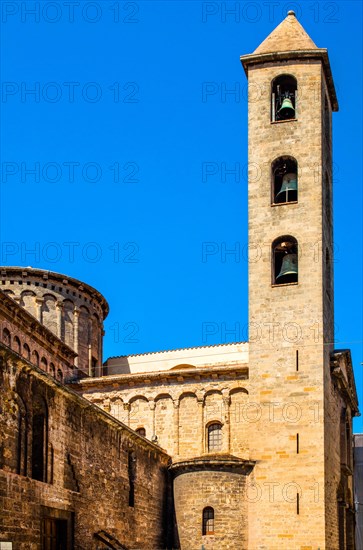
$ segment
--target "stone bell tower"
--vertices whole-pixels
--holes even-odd
[[[255,498],[249,498],[249,547],[257,550],[328,549],[338,548],[337,503],[334,489],[335,475],[330,464],[331,455],[336,452],[331,432],[330,373],[330,354],[333,349],[332,199],[332,167],[331,112],[339,110],[326,49],[317,47],[297,20],[294,11],[289,11],[287,17],[252,54],[242,56],[241,60],[249,82],[248,128],[249,134],[249,242],[251,253],[249,264],[249,313],[250,335],[249,351],[250,399],[249,429],[250,455],[257,462],[253,473]]]

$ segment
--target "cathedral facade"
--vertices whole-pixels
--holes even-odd
[[[254,99],[248,103],[249,164],[259,167],[260,177],[248,179],[249,249],[261,251],[257,259],[249,262],[249,342],[113,357],[102,363],[103,322],[108,312],[108,303],[97,290],[73,278],[39,269],[10,267],[1,268],[1,398],[0,497],[4,511],[0,517],[0,550],[71,550],[121,549],[242,550],[354,550],[355,517],[353,495],[352,418],[359,414],[350,351],[334,349],[333,273],[332,166],[331,118],[338,106],[327,50],[317,47],[291,12],[253,53],[240,57]]]

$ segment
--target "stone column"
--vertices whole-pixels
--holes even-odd
[[[129,428],[130,426],[130,416],[131,404],[129,403],[123,403],[123,407],[127,412],[127,416],[126,423]]]
[[[96,371],[95,373],[92,373],[92,347],[89,343],[88,348],[88,367],[89,375],[92,376],[96,375]]]
[[[57,334],[58,338],[62,339],[62,327],[63,307],[63,303],[58,301],[56,304],[57,314]]]
[[[204,454],[204,442],[205,438],[204,419],[204,400],[199,398],[197,400],[197,404],[199,409],[199,413],[198,415],[200,419],[199,424],[200,428],[199,430],[200,450],[200,455]]]
[[[180,404],[179,400],[175,400],[177,401],[173,401],[174,410],[173,421],[174,427],[173,431],[174,437],[174,453],[175,455],[179,455],[179,418]]]
[[[105,333],[105,332],[102,325],[97,326],[98,334],[98,358],[99,376],[103,376],[103,337]]]
[[[79,316],[80,312],[78,308],[75,308],[73,312],[73,347],[74,351],[78,354],[78,348],[79,328]],[[75,365],[78,366],[78,355],[75,359]],[[91,374],[89,371],[89,375],[91,376]]]
[[[223,419],[225,430],[226,444],[223,443],[223,449],[225,449],[228,453],[230,452],[231,440],[231,434],[230,411],[230,406],[231,400],[229,395],[227,396],[223,396]]]
[[[39,297],[35,298],[36,310],[36,315],[37,319],[41,324],[42,322],[42,307],[44,300],[43,298],[37,298]]]
[[[152,436],[158,435],[155,432],[156,425],[156,421],[155,414],[156,405],[155,401],[150,401],[149,403],[150,409],[152,412]]]

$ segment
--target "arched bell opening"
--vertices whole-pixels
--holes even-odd
[[[283,156],[275,160],[272,164],[272,171],[271,175],[272,179],[272,204],[284,204],[292,202],[297,202],[298,198],[298,173],[297,162],[293,157]]]
[[[278,121],[290,120],[296,118],[296,106],[297,84],[296,78],[291,75],[284,74],[277,77],[272,81],[271,102],[271,119],[273,122]]]
[[[272,245],[272,284],[279,285],[290,283],[298,283],[298,244],[296,239],[291,236],[282,236],[275,240]]]

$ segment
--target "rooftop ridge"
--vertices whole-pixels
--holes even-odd
[[[319,49],[299,22],[294,12],[290,10],[285,18],[265,39],[252,53],[257,54],[287,51],[306,50]]]
[[[120,355],[112,356],[108,357],[106,361],[110,359],[123,358],[143,356],[150,355],[161,354],[165,353],[182,351],[189,350],[208,348],[225,347],[235,345],[248,344],[248,341],[233,342],[217,344],[201,346],[194,346],[183,348],[178,348],[148,352],[131,354],[125,355]]]

